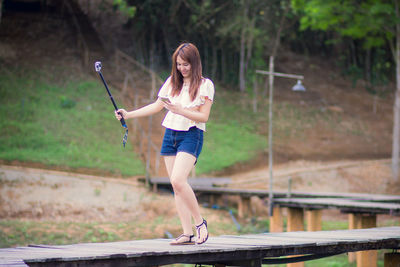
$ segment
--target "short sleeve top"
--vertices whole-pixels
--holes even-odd
[[[192,101],[189,94],[189,85],[183,85],[182,89],[179,95],[175,96],[171,95],[172,88],[171,83],[171,77],[169,77],[164,83],[160,90],[158,94],[159,97],[168,97],[172,104],[180,103],[183,108],[191,108],[203,105],[207,99],[213,101],[215,91],[213,82],[207,78],[203,78],[196,98]],[[194,126],[204,131],[206,130],[206,124],[202,122],[196,122],[189,119],[181,115],[176,114],[168,111],[164,119],[162,124],[164,127],[178,131],[186,131]]]

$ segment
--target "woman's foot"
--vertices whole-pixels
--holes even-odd
[[[181,235],[171,242],[170,241],[170,245],[193,245],[196,243],[192,240],[194,239],[194,235],[187,235],[183,234]]]
[[[205,243],[207,240],[209,235],[207,226],[207,222],[204,218],[203,220],[204,221],[200,224],[196,226],[197,234],[197,239],[196,244],[200,245],[201,244]]]

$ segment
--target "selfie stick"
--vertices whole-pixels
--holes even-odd
[[[102,65],[100,61],[96,61],[98,62],[95,62],[95,69],[96,71],[99,75],[106,89],[112,103],[116,112],[118,109],[118,108],[112,96],[105,80],[101,72]],[[118,114],[122,117],[120,121],[122,126],[126,129],[125,136],[124,134],[123,140],[123,144],[124,148],[127,141],[128,132],[128,128],[122,115],[119,111]]]

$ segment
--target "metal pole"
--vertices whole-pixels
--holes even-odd
[[[256,70],[256,73],[261,74],[267,75],[271,75],[279,77],[290,78],[301,80],[305,78],[304,77],[303,75],[287,74],[277,72],[269,71]]]
[[[269,66],[270,73],[269,76],[269,133],[268,137],[269,155],[269,216],[272,217],[273,213],[273,132],[272,134],[273,128],[273,84],[274,76],[273,72],[274,68],[274,57],[270,55]]]
[[[270,56],[269,61],[269,71],[256,70],[256,74],[269,75],[269,131],[268,135],[269,157],[269,216],[273,216],[273,88],[274,76],[281,77],[290,78],[300,80],[304,79],[304,75],[299,75],[289,74],[274,72],[274,56]]]

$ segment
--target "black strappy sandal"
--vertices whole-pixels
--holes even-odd
[[[189,235],[181,234],[180,236],[175,239],[175,241],[171,242],[170,245],[193,245],[196,243],[192,240],[194,237],[194,235],[190,235],[189,237]],[[183,237],[185,237],[189,238],[189,240],[182,242],[178,242],[179,239]]]
[[[203,222],[199,225],[196,226],[197,233],[198,239],[200,236],[200,229],[203,225],[205,226],[207,231],[207,235],[204,241],[200,242],[195,241],[197,242],[195,243],[199,245],[205,243],[208,239],[209,236],[207,224],[207,222],[203,217]]]

